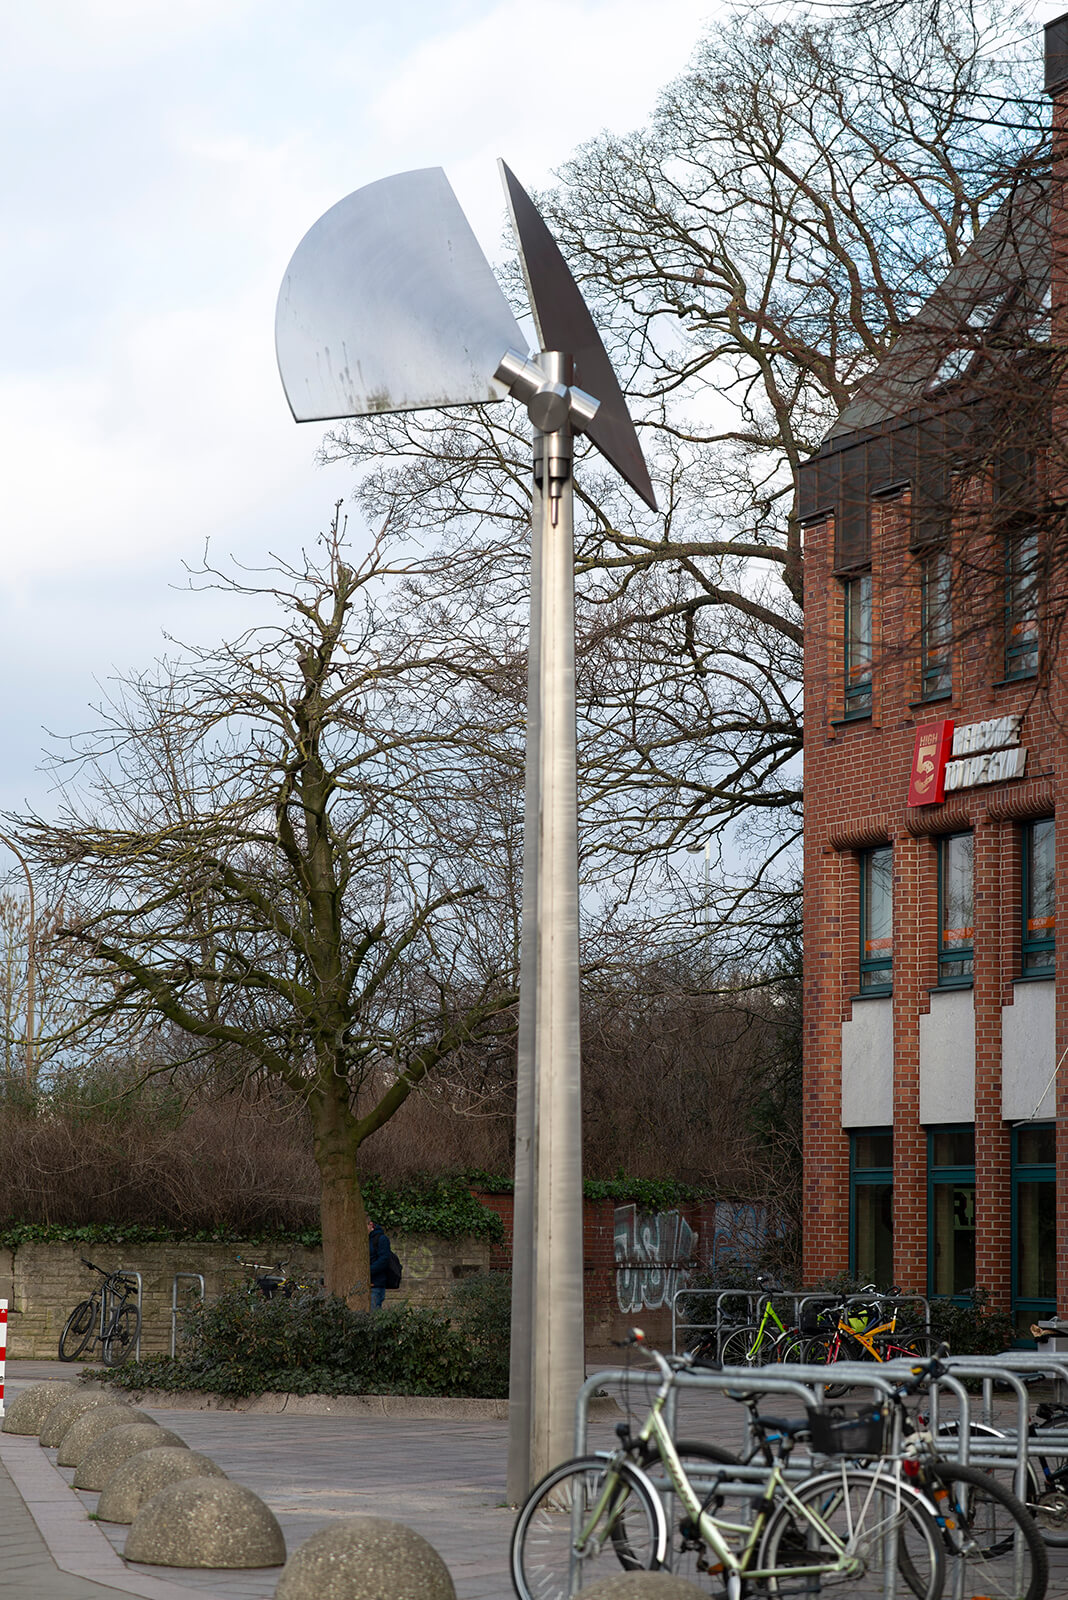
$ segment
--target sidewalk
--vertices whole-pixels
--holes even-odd
[[[302,1416],[144,1407],[153,1417],[215,1460],[228,1475],[260,1495],[279,1519],[290,1551],[332,1518],[363,1512],[395,1518],[420,1532],[442,1556],[453,1578],[459,1600],[509,1600],[508,1547],[515,1513],[504,1504],[508,1424],[496,1420]],[[21,1600],[149,1600],[272,1600],[281,1568],[231,1573],[125,1565],[120,1554],[127,1528],[90,1521],[98,1496],[71,1490],[72,1470],[55,1467],[55,1451],[43,1451],[36,1438],[0,1434],[0,1594]],[[679,1419],[679,1434],[739,1447],[740,1409],[722,1396],[689,1392]],[[9,1364],[8,1396],[45,1377],[69,1377],[78,1369],[57,1363],[28,1361]],[[1068,1551],[1051,1550],[1050,1600],[1068,1600]],[[611,1446],[614,1420],[606,1418],[591,1426],[591,1447]],[[633,1404],[644,1411],[645,1386],[636,1378]]]

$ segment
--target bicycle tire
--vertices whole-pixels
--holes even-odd
[[[805,1364],[815,1366],[833,1366],[837,1357],[832,1354],[832,1340],[823,1336],[815,1336],[807,1341],[804,1347],[803,1360]],[[826,1399],[837,1399],[848,1393],[851,1387],[850,1383],[827,1380],[824,1385],[824,1394]]]
[[[94,1299],[88,1299],[79,1303],[70,1314],[60,1335],[58,1349],[58,1360],[66,1362],[75,1361],[93,1341],[97,1317],[97,1308]]]
[[[911,1335],[903,1334],[882,1336],[876,1343],[880,1357],[885,1361],[898,1359],[905,1360],[913,1358],[923,1360],[933,1359],[940,1347],[940,1341],[927,1333],[918,1333]]]
[[[771,1574],[764,1581],[768,1595],[802,1592],[807,1596],[825,1592],[848,1595],[850,1600],[883,1600],[886,1558],[890,1544],[886,1532],[897,1532],[892,1546],[900,1574],[917,1600],[939,1600],[946,1573],[946,1557],[940,1530],[924,1497],[895,1480],[871,1472],[845,1468],[809,1479],[794,1491],[799,1499],[837,1539],[858,1565],[848,1572],[822,1570],[835,1561],[837,1553],[814,1522],[801,1523],[792,1502],[783,1501],[771,1515],[757,1555],[757,1568]]]
[[[759,1325],[748,1325],[733,1330],[723,1342],[721,1358],[723,1366],[746,1367],[766,1365],[771,1358],[773,1342],[768,1336],[762,1336]]]
[[[962,1593],[998,1597],[1002,1600],[1042,1600],[1048,1583],[1048,1555],[1039,1530],[1024,1504],[993,1475],[974,1466],[938,1460],[928,1470],[949,1496],[949,1503],[935,1490],[937,1513],[941,1524],[944,1517],[943,1540],[952,1562],[964,1570]],[[951,1592],[955,1592],[956,1574],[950,1573]],[[1017,1548],[1020,1554],[1020,1574],[1016,1574]]]
[[[625,1463],[617,1469],[620,1482],[584,1552],[574,1551],[573,1520],[576,1513],[585,1515],[604,1493],[609,1462],[594,1455],[575,1458],[558,1466],[537,1484],[519,1512],[511,1540],[510,1561],[512,1580],[520,1600],[567,1600],[573,1591],[572,1577],[576,1568],[581,1571],[583,1583],[628,1570],[657,1570],[664,1556],[662,1511],[639,1476]]]
[[[103,1338],[102,1357],[105,1364],[112,1367],[120,1365],[127,1360],[134,1348],[140,1328],[141,1316],[138,1306],[123,1305],[115,1313]]]
[[[655,1444],[650,1446],[648,1457],[643,1464],[665,1502],[669,1526],[669,1548],[663,1564],[676,1576],[684,1577],[699,1588],[710,1585],[718,1592],[724,1587],[723,1573],[711,1574],[700,1570],[697,1564],[705,1555],[704,1544],[686,1524],[687,1515],[669,1481],[660,1482],[659,1474],[663,1471],[659,1451]],[[694,1488],[702,1499],[704,1507],[719,1516],[725,1499],[714,1487],[702,1495],[701,1477],[706,1474],[717,1477],[716,1468],[741,1466],[740,1457],[722,1448],[701,1441],[675,1441],[675,1447],[688,1477],[695,1481]],[[743,1518],[740,1511],[737,1517],[732,1514],[729,1520],[742,1522]],[[747,1496],[746,1507],[751,1508],[752,1501]]]

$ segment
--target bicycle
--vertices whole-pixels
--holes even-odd
[[[284,1298],[290,1298],[295,1295],[304,1296],[322,1295],[322,1281],[315,1285],[305,1278],[290,1273],[288,1261],[280,1261],[272,1265],[254,1263],[238,1257],[236,1263],[252,1273],[253,1277],[249,1289],[249,1294],[257,1294],[268,1300],[280,1295]]]
[[[725,1462],[711,1493],[699,1494],[681,1456],[692,1447],[674,1444],[661,1415],[678,1373],[693,1366],[693,1356],[670,1358],[648,1351],[662,1378],[647,1417],[636,1435],[626,1422],[616,1428],[620,1443],[615,1452],[582,1456],[561,1464],[535,1487],[518,1515],[510,1548],[512,1581],[520,1600],[565,1600],[605,1571],[657,1569],[693,1556],[697,1572],[726,1588],[727,1600],[740,1600],[744,1584],[759,1583],[773,1597],[798,1587],[811,1595],[848,1582],[850,1597],[873,1600],[892,1590],[895,1566],[901,1570],[917,1600],[939,1600],[946,1559],[937,1526],[921,1496],[901,1481],[881,1483],[873,1473],[845,1466],[822,1472],[795,1490],[784,1475],[794,1441],[811,1423],[779,1424],[778,1458],[768,1453],[766,1477],[749,1523],[722,1518],[722,1483],[731,1466]],[[684,1513],[672,1533],[658,1492],[644,1465],[657,1456]],[[696,1446],[707,1463],[711,1447]],[[637,1329],[630,1342],[643,1342]]]
[[[897,1360],[929,1359],[935,1354],[938,1342],[925,1332],[906,1330],[898,1332],[898,1313],[896,1307],[890,1319],[872,1326],[870,1312],[851,1312],[843,1305],[835,1314],[835,1326],[829,1334],[814,1337],[806,1341],[798,1358],[804,1365],[831,1365],[839,1361],[871,1360],[880,1363]],[[827,1381],[824,1391],[828,1398],[839,1398],[851,1385]]]
[[[763,1311],[756,1323],[742,1325],[731,1330],[724,1340],[718,1358],[724,1365],[737,1366],[763,1365],[782,1359],[779,1348],[787,1341],[797,1337],[799,1329],[787,1327],[774,1306],[771,1290],[764,1297]],[[717,1338],[715,1334],[698,1342],[693,1351],[695,1358],[700,1361],[717,1358]],[[757,1288],[762,1288],[770,1281],[761,1275],[756,1278]]]
[[[58,1353],[60,1361],[75,1361],[93,1344],[100,1342],[102,1359],[106,1365],[117,1366],[123,1363],[137,1343],[141,1325],[141,1311],[136,1301],[130,1303],[137,1290],[137,1280],[119,1270],[108,1272],[82,1257],[83,1265],[100,1275],[103,1281],[93,1290],[89,1298],[79,1303],[70,1314],[60,1335]]]

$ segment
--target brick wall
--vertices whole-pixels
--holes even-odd
[[[1046,680],[1003,683],[1003,638],[997,605],[991,598],[998,555],[973,532],[969,555],[973,576],[972,612],[954,651],[952,699],[920,705],[919,557],[908,549],[910,494],[873,504],[872,569],[878,614],[871,718],[844,722],[841,581],[834,573],[834,521],[831,515],[805,529],[806,657],[805,690],[805,1280],[811,1281],[848,1264],[848,1137],[841,1125],[841,1031],[859,991],[859,851],[880,844],[893,845],[894,943],[893,978],[894,1276],[905,1289],[923,1290],[927,1280],[927,1148],[919,1117],[919,1025],[937,981],[937,836],[970,828],[975,838],[974,905],[977,1280],[1005,1307],[1010,1297],[1010,1129],[1001,1116],[1001,1009],[1014,1003],[1013,981],[1020,976],[1020,836],[1024,822],[1064,811],[1059,798],[1068,773],[1065,673],[1054,651]],[[943,718],[966,724],[1019,713],[1028,757],[1026,778],[953,793],[942,806],[910,808],[906,804],[916,725]],[[1058,925],[1068,929],[1068,823],[1058,828]],[[1068,1306],[1068,1185],[1060,1184],[1060,1305]],[[1058,985],[1057,1057],[1068,1047],[1068,990]],[[1059,1118],[1068,1117],[1068,1073],[1060,1074]],[[1068,1170],[1067,1146],[1059,1153],[1059,1171]]]
[[[237,1255],[260,1262],[288,1260],[293,1271],[317,1280],[322,1274],[321,1250],[291,1246],[194,1244],[141,1244],[127,1247],[26,1244],[13,1251],[0,1249],[0,1295],[9,1301],[8,1348],[9,1357],[56,1358],[59,1335],[73,1306],[87,1295],[97,1280],[80,1262],[83,1254],[107,1271],[120,1266],[143,1275],[142,1354],[169,1352],[173,1279],[176,1272],[202,1272],[207,1296],[212,1299],[229,1283],[247,1276],[235,1262]],[[483,1239],[443,1240],[433,1235],[391,1235],[391,1241],[404,1266],[404,1284],[395,1297],[423,1305],[439,1302],[459,1277],[490,1267],[491,1243]]]

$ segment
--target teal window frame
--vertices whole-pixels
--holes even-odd
[[[1032,862],[1036,837],[1039,830],[1048,831],[1055,851],[1055,822],[1051,816],[1023,826],[1021,839],[1022,855],[1021,934],[1022,974],[1027,977],[1051,977],[1055,975],[1055,952],[1056,930],[1055,920],[1052,929],[1036,930],[1031,927],[1034,889]]]
[[[969,1284],[948,1293],[938,1288],[938,1264],[936,1258],[936,1187],[945,1186],[956,1189],[971,1189],[973,1214],[974,1219],[975,1172],[973,1124],[954,1124],[928,1129],[927,1174],[928,1296],[952,1299],[956,1304],[967,1305],[971,1303],[969,1291],[975,1287],[975,1264],[973,1258]],[[958,1135],[966,1133],[971,1134],[973,1143],[972,1159],[968,1162],[958,1162],[935,1165],[935,1142],[941,1135]]]
[[[862,851],[859,856],[860,902],[859,961],[861,992],[865,995],[888,995],[892,993],[893,970],[893,918],[892,873],[893,853],[892,846],[886,845]],[[877,855],[889,858],[890,880],[891,942],[889,951],[871,955],[867,954],[869,928],[870,890],[869,881]]]
[[[1055,1124],[1051,1122],[1021,1124],[1013,1127],[1011,1139],[1011,1259],[1012,1313],[1017,1332],[1025,1337],[1032,1322],[1053,1316],[1057,1310],[1055,1290],[1050,1296],[1027,1295],[1020,1293],[1020,1274],[1023,1254],[1020,1241],[1020,1228],[1023,1217],[1020,1191],[1024,1185],[1049,1184],[1054,1202],[1056,1194],[1056,1160],[1038,1161],[1021,1159],[1020,1146],[1023,1136],[1030,1132],[1055,1134]],[[1054,1254],[1053,1265],[1054,1283],[1056,1274],[1056,1241],[1054,1224],[1052,1241]]]
[[[1038,538],[1036,530],[1015,531],[1006,535],[1005,558],[1005,613],[1004,680],[1009,681],[1037,676],[1039,666],[1038,593]]]
[[[860,1191],[876,1187],[889,1188],[892,1208],[893,1177],[892,1146],[893,1131],[890,1126],[850,1130],[849,1137],[850,1181],[849,1186],[849,1273],[854,1278],[871,1269],[873,1264],[869,1262],[858,1263],[858,1200]],[[858,1141],[883,1138],[890,1140],[889,1163],[877,1166],[858,1163]],[[887,1282],[877,1287],[889,1288],[893,1280],[892,1267],[887,1276]],[[892,1251],[892,1228],[891,1224],[891,1255]]]
[[[872,672],[874,649],[872,575],[869,571],[852,575],[844,580],[844,714],[846,719],[869,717],[872,711]]]
[[[966,942],[946,943],[944,939],[945,928],[944,909],[944,885],[950,850],[955,841],[965,838],[974,839],[970,831],[941,836],[937,841],[937,864],[938,970],[938,987],[943,988],[960,988],[972,986],[974,971],[974,843],[971,876],[971,921],[972,938]],[[964,968],[961,972],[952,971],[957,966]]]
[[[951,559],[948,549],[941,547],[928,552],[923,561],[921,577],[921,699],[927,701],[948,698],[952,692],[951,643]]]

